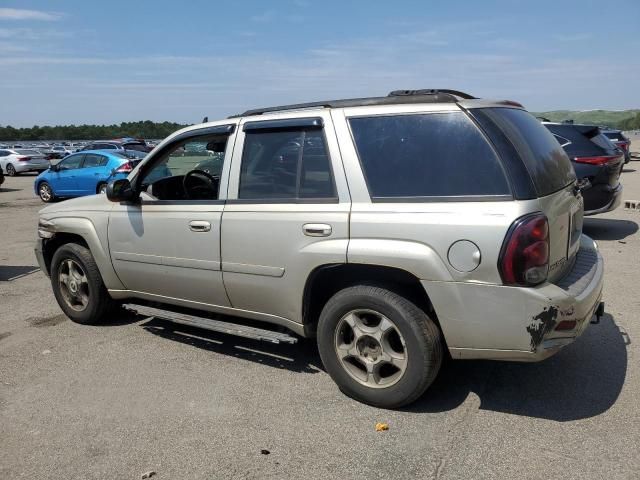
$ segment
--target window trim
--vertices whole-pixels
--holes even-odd
[[[514,199],[513,188],[507,171],[498,152],[492,142],[485,133],[467,113],[463,110],[449,110],[445,111],[411,112],[407,113],[401,112],[378,115],[361,115],[345,117],[351,139],[371,203],[435,203],[458,202],[486,202],[509,201]],[[480,135],[485,141],[493,153],[503,174],[509,193],[507,194],[473,195],[431,196],[380,196],[372,195],[368,177],[362,161],[360,153],[354,134],[352,126],[351,119],[373,118],[407,116],[422,116],[444,114],[451,114],[453,113],[459,113],[465,116]]]
[[[270,127],[260,128],[251,128],[247,131],[244,127],[248,124],[243,125],[244,136],[240,158],[237,182],[237,198],[227,201],[231,204],[286,204],[339,203],[338,193],[333,168],[333,163],[329,148],[323,119],[318,117],[310,119],[302,118],[298,118],[282,120],[269,120],[257,122],[248,122],[253,123],[271,124],[274,122],[282,122],[281,126],[286,122],[291,126],[275,128]],[[296,197],[291,197],[279,198],[275,197],[255,198],[240,198],[242,185],[242,169],[244,162],[244,157],[248,134],[262,134],[286,131],[294,132],[300,130],[303,132],[303,136],[302,147],[298,156],[298,162],[296,168]],[[300,181],[302,166],[302,160],[304,156],[304,141],[306,137],[307,130],[314,131],[320,129],[323,143],[326,154],[333,194],[333,196],[312,198],[308,197],[300,197]],[[305,120],[313,120],[315,123],[308,127],[303,126]],[[301,124],[299,120],[303,121]]]
[[[158,163],[167,151],[171,150],[176,144],[188,139],[212,135],[227,135],[227,148],[225,152],[221,174],[218,197],[227,192],[222,190],[223,182],[223,178],[226,164],[231,162],[231,157],[235,142],[229,142],[236,130],[236,124],[232,123],[195,129],[180,133],[173,137],[164,145],[142,160],[135,175],[130,181],[133,188],[139,195],[141,193],[140,184],[146,173]],[[161,205],[157,202],[176,202],[179,204],[183,204],[196,201],[184,200],[141,200],[141,204],[154,204]],[[218,199],[216,200],[199,200],[197,201],[216,204],[220,202],[224,203],[225,199]]]
[[[243,125],[243,131],[248,132],[270,130],[268,131],[295,130],[322,129],[324,128],[324,120],[320,117],[310,117],[306,118],[294,118],[271,120],[249,121]]]

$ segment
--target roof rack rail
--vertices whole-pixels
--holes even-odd
[[[415,90],[394,90],[388,94],[389,97],[404,96],[427,95],[437,95],[438,93],[447,94],[459,97],[463,99],[474,99],[478,98],[466,93],[461,91],[449,89],[419,89]]]
[[[298,110],[317,108],[343,108],[361,106],[392,105],[397,104],[424,103],[454,103],[464,99],[472,99],[477,98],[465,93],[454,90],[440,89],[425,89],[421,90],[401,90],[393,91],[385,97],[372,97],[330,100],[296,104],[285,105],[255,109],[248,110],[240,114],[233,115],[228,118],[233,118],[259,115],[283,111]]]

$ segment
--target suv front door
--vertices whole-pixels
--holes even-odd
[[[110,252],[114,267],[123,284],[137,296],[165,302],[183,304],[187,302],[194,307],[209,305],[228,307],[229,303],[223,284],[220,266],[220,225],[228,175],[220,171],[204,176],[197,172],[196,165],[210,157],[214,152],[226,159],[219,169],[230,161],[233,142],[233,123],[216,127],[208,127],[180,135],[161,149],[141,167],[136,177],[131,179],[134,187],[141,192],[139,202],[132,204],[118,204],[111,210],[108,234]]]
[[[302,315],[302,300],[305,283],[311,272],[320,265],[346,263],[350,200],[338,147],[330,116],[324,113],[317,114],[300,113],[283,120],[265,118],[259,121],[242,120],[235,145],[243,145],[234,151],[229,184],[229,195],[222,219],[222,265],[225,287],[234,308],[269,314],[300,323]]]

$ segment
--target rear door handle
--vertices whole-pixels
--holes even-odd
[[[194,221],[196,220],[189,222],[189,227],[191,231],[198,232],[207,232],[211,230],[211,223],[207,221]]]
[[[306,236],[322,237],[331,235],[332,231],[331,225],[327,224],[313,224],[309,223],[303,225],[303,231]]]

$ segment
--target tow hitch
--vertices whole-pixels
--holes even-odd
[[[593,324],[597,324],[599,323],[601,318],[604,314],[604,306],[605,306],[604,302],[600,302],[597,308],[594,313],[595,319],[594,321],[593,317],[590,323]]]

